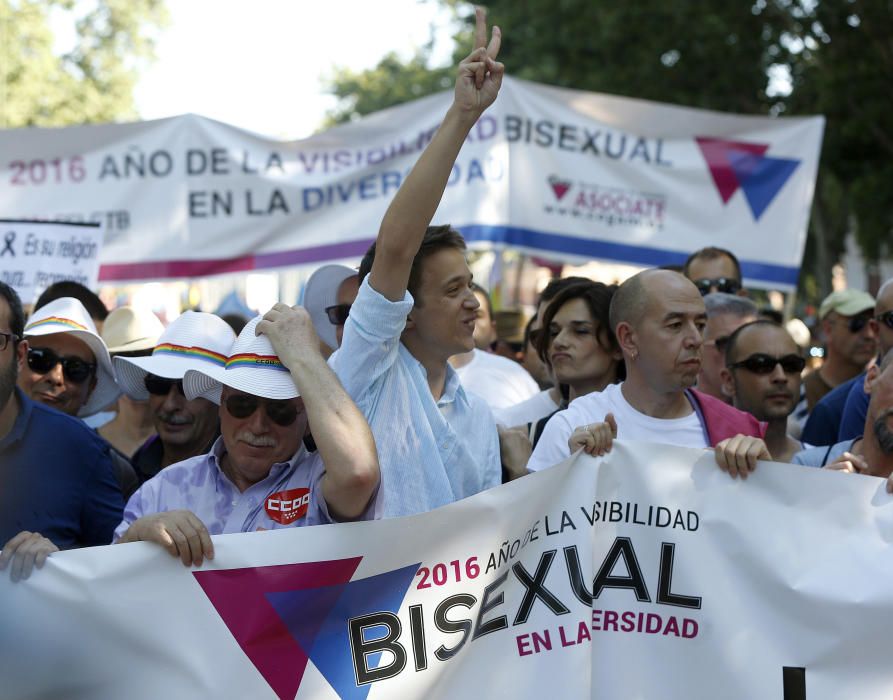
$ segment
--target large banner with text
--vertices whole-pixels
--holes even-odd
[[[893,559],[890,555],[893,507],[882,480],[764,462],[746,483],[728,478],[705,451],[620,442],[606,458],[575,457],[558,466],[427,514],[398,519],[216,537],[216,560],[188,569],[156,545],[139,543],[57,553],[23,584],[0,580],[0,672],[4,698],[347,698],[631,698],[760,700],[882,700],[893,696],[893,668],[889,660],[890,619],[893,614]]]
[[[825,119],[740,116],[558,88],[507,78],[497,101],[480,119],[459,155],[434,222],[457,225],[473,245],[507,247],[570,261],[596,259],[648,266],[681,264],[692,251],[709,245],[731,249],[740,259],[749,285],[787,289],[795,287],[803,253]],[[0,131],[0,217],[102,222],[107,230],[100,279],[110,281],[188,277],[360,257],[375,236],[387,204],[432,136],[452,97],[446,92],[395,107],[299,141],[281,142],[195,115],[128,124]]]

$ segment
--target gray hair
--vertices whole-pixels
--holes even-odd
[[[753,301],[746,297],[720,292],[714,292],[704,296],[704,302],[708,319],[718,315],[731,315],[740,318],[751,316],[757,316],[759,312],[757,307]]]

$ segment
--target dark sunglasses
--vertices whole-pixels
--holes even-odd
[[[341,304],[332,306],[326,308],[325,311],[329,321],[332,325],[341,326],[345,324],[348,317],[351,306],[350,304]]]
[[[288,427],[294,423],[298,414],[297,407],[291,401],[264,400],[252,395],[242,394],[228,396],[224,403],[226,409],[231,416],[237,419],[244,419],[253,415],[260,405],[263,405],[267,415],[274,423],[282,427]]]
[[[744,360],[727,365],[729,369],[743,368],[752,373],[764,375],[769,374],[773,372],[777,364],[781,365],[783,371],[787,374],[799,374],[804,369],[806,361],[803,357],[793,354],[788,355],[778,358],[763,353],[759,353],[750,356]]]
[[[171,388],[175,386],[180,394],[184,395],[182,379],[171,379],[162,377],[152,374],[147,374],[144,379],[144,385],[149,394],[157,396],[166,396],[170,393]]]
[[[891,310],[876,316],[876,320],[880,323],[882,323],[889,328],[893,329],[893,310]]]
[[[872,315],[862,315],[849,318],[849,320],[845,321],[839,318],[839,322],[843,322],[851,333],[858,333],[862,331],[872,318]]]
[[[61,364],[64,378],[73,383],[80,384],[84,382],[92,376],[96,369],[96,365],[75,357],[61,357],[51,350],[38,348],[29,348],[27,356],[28,367],[33,371],[40,374],[45,374],[49,372],[59,364]]]
[[[693,282],[702,296],[711,292],[711,288],[715,287],[718,292],[731,294],[735,294],[741,289],[741,285],[737,280],[723,277],[713,279],[707,278],[696,280]]]

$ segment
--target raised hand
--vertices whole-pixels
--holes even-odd
[[[475,45],[472,53],[460,63],[455,89],[455,103],[457,107],[472,112],[481,113],[495,101],[501,85],[505,69],[503,64],[496,61],[501,43],[501,30],[495,25],[488,45],[487,39],[486,10],[479,7],[476,11]]]
[[[256,335],[266,335],[282,363],[291,370],[301,358],[314,350],[318,355],[319,341],[308,312],[301,306],[291,307],[282,303],[276,303],[256,326]]]

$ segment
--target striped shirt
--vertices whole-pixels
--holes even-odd
[[[391,302],[372,288],[367,278],[363,281],[345,326],[341,348],[329,359],[333,369],[369,423],[377,445],[381,474],[378,517],[392,517],[424,512],[469,496],[501,483],[501,465],[497,430],[491,411],[482,399],[464,391],[456,372],[448,365],[443,395],[436,402],[430,390],[425,369],[399,340],[414,302],[408,291],[401,302]]]

